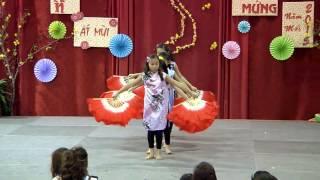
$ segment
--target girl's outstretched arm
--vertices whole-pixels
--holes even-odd
[[[139,76],[139,77],[133,80],[126,85],[124,86],[118,91],[112,96],[115,97],[116,97],[121,93],[127,90],[132,87],[139,86],[143,84],[142,76]]]
[[[196,94],[191,91],[186,85],[173,79],[168,76],[165,77],[166,82],[167,82],[174,87],[177,87],[184,91],[185,93],[190,95],[192,97],[196,97]]]
[[[179,88],[175,86],[173,86],[173,87],[179,96],[180,96],[185,99],[188,99],[188,96]]]
[[[188,92],[190,91],[191,92],[192,91],[189,87],[177,74],[178,73],[175,73],[173,79],[181,83],[182,83],[189,89]]]
[[[139,77],[139,75],[143,74],[141,73],[133,73],[135,74],[130,74],[129,73],[128,78],[133,79],[137,79],[135,78]]]
[[[181,78],[182,82],[184,82],[192,91],[196,91],[198,89],[195,87],[183,76],[178,67],[177,64],[175,64],[174,69],[176,73],[180,80]]]

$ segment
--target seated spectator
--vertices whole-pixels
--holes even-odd
[[[193,180],[217,180],[217,179],[216,175],[215,170],[212,165],[207,162],[200,162],[194,169],[193,175]]]
[[[61,167],[62,155],[64,151],[68,150],[67,148],[63,147],[57,149],[52,153],[51,160],[51,170],[52,178],[55,180],[59,179],[61,171]]]
[[[187,173],[183,175],[180,177],[180,180],[192,180],[192,174],[191,173]]]
[[[74,147],[70,150],[69,150],[65,148],[62,152],[61,151],[60,158],[52,158],[57,160],[52,160],[52,167],[58,167],[56,168],[52,168],[52,172],[53,180],[96,180],[99,178],[95,176],[90,176],[89,177],[87,167],[88,169],[88,155],[86,150],[82,147]],[[54,157],[57,155],[53,156]]]
[[[278,179],[269,173],[270,172],[264,171],[257,171],[252,175],[251,180],[278,180]]]

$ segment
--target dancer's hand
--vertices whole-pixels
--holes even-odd
[[[196,87],[192,86],[189,88],[193,91],[198,91],[198,89]]]
[[[118,92],[119,91],[115,92],[112,96],[113,99],[116,99],[119,94]]]
[[[193,93],[193,98],[198,98],[199,96],[199,95],[198,91],[197,91]]]
[[[193,106],[194,106],[196,101],[195,100],[194,98],[189,98],[187,99],[187,103],[188,103]]]
[[[189,94],[189,97],[193,99],[197,98],[199,95],[200,94],[196,91],[195,93],[195,91],[191,91],[191,94]]]
[[[133,74],[129,74],[127,77],[130,79],[134,79],[135,77],[135,75]]]

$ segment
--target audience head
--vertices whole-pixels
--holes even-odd
[[[251,180],[276,180],[278,179],[269,173],[270,172],[264,171],[257,171],[252,175]]]
[[[82,147],[80,146],[76,146],[72,148],[72,150],[74,153],[75,157],[75,161],[77,164],[81,169],[81,171],[85,173],[86,176],[88,173],[87,169],[88,167],[88,155],[87,151]]]
[[[51,168],[52,176],[54,177],[59,176],[61,180],[83,180],[88,174],[88,169],[87,171],[88,163],[88,155],[86,150],[82,147],[73,147],[72,149],[62,148],[57,149],[52,155],[52,163]]]
[[[63,147],[57,149],[52,153],[51,160],[51,171],[52,177],[54,177],[60,175],[61,171],[61,169],[62,155],[64,151],[68,150],[67,148]]]
[[[192,180],[192,174],[191,173],[187,173],[183,175],[180,177],[180,180]]]
[[[194,169],[193,176],[193,180],[217,180],[215,170],[212,165],[207,162],[200,162]]]

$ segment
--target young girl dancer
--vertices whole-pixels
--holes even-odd
[[[162,43],[156,45],[156,53],[158,57],[160,60],[160,66],[163,71],[167,73],[168,76],[172,78],[181,83],[185,84],[189,90],[187,91],[189,92],[193,91],[197,91],[197,88],[196,88],[183,76],[174,60],[173,54],[172,53],[168,46]],[[168,154],[172,154],[171,147],[170,149],[171,139],[171,135],[173,124],[172,122],[168,121],[166,127],[164,131],[165,142],[164,147],[166,153]],[[168,110],[170,112],[174,104],[175,92],[175,87],[168,86],[169,98]],[[128,78],[132,78],[134,79],[138,77],[141,73],[136,73],[134,74],[129,74]],[[187,95],[194,97],[196,97],[195,93],[190,93]],[[148,154],[150,153],[150,149],[149,149],[145,152]],[[131,88],[134,89],[139,86]]]
[[[168,75],[172,78],[173,78],[179,82],[181,82],[188,86],[189,89],[193,91],[197,91],[197,88],[194,87],[181,73],[177,65],[174,61],[174,59],[173,55],[171,51],[167,45],[160,43],[162,44],[157,44],[156,48],[156,52],[158,56],[162,61],[165,65],[165,67],[167,70]],[[172,122],[168,121],[166,127],[164,131],[164,137],[165,141],[164,148],[166,153],[168,154],[172,154],[171,148],[170,147],[171,139],[171,135],[173,124]],[[171,111],[174,104],[175,94],[175,89],[169,86],[169,112]]]
[[[167,123],[167,119],[169,100],[168,87],[167,83],[173,86],[178,87],[177,92],[182,96],[187,99],[188,98],[184,92],[191,93],[185,85],[176,81],[168,76],[163,72],[159,66],[160,64],[158,57],[156,55],[152,55],[147,57],[144,72],[131,82],[119,90],[114,96],[116,98],[120,93],[129,89],[130,88],[141,85],[144,85],[145,90],[144,101],[143,120],[143,124],[147,131],[148,131],[147,136],[150,153],[147,155],[146,159],[161,159],[161,151],[163,131],[166,127]],[[156,139],[156,151],[154,154],[154,136]]]

